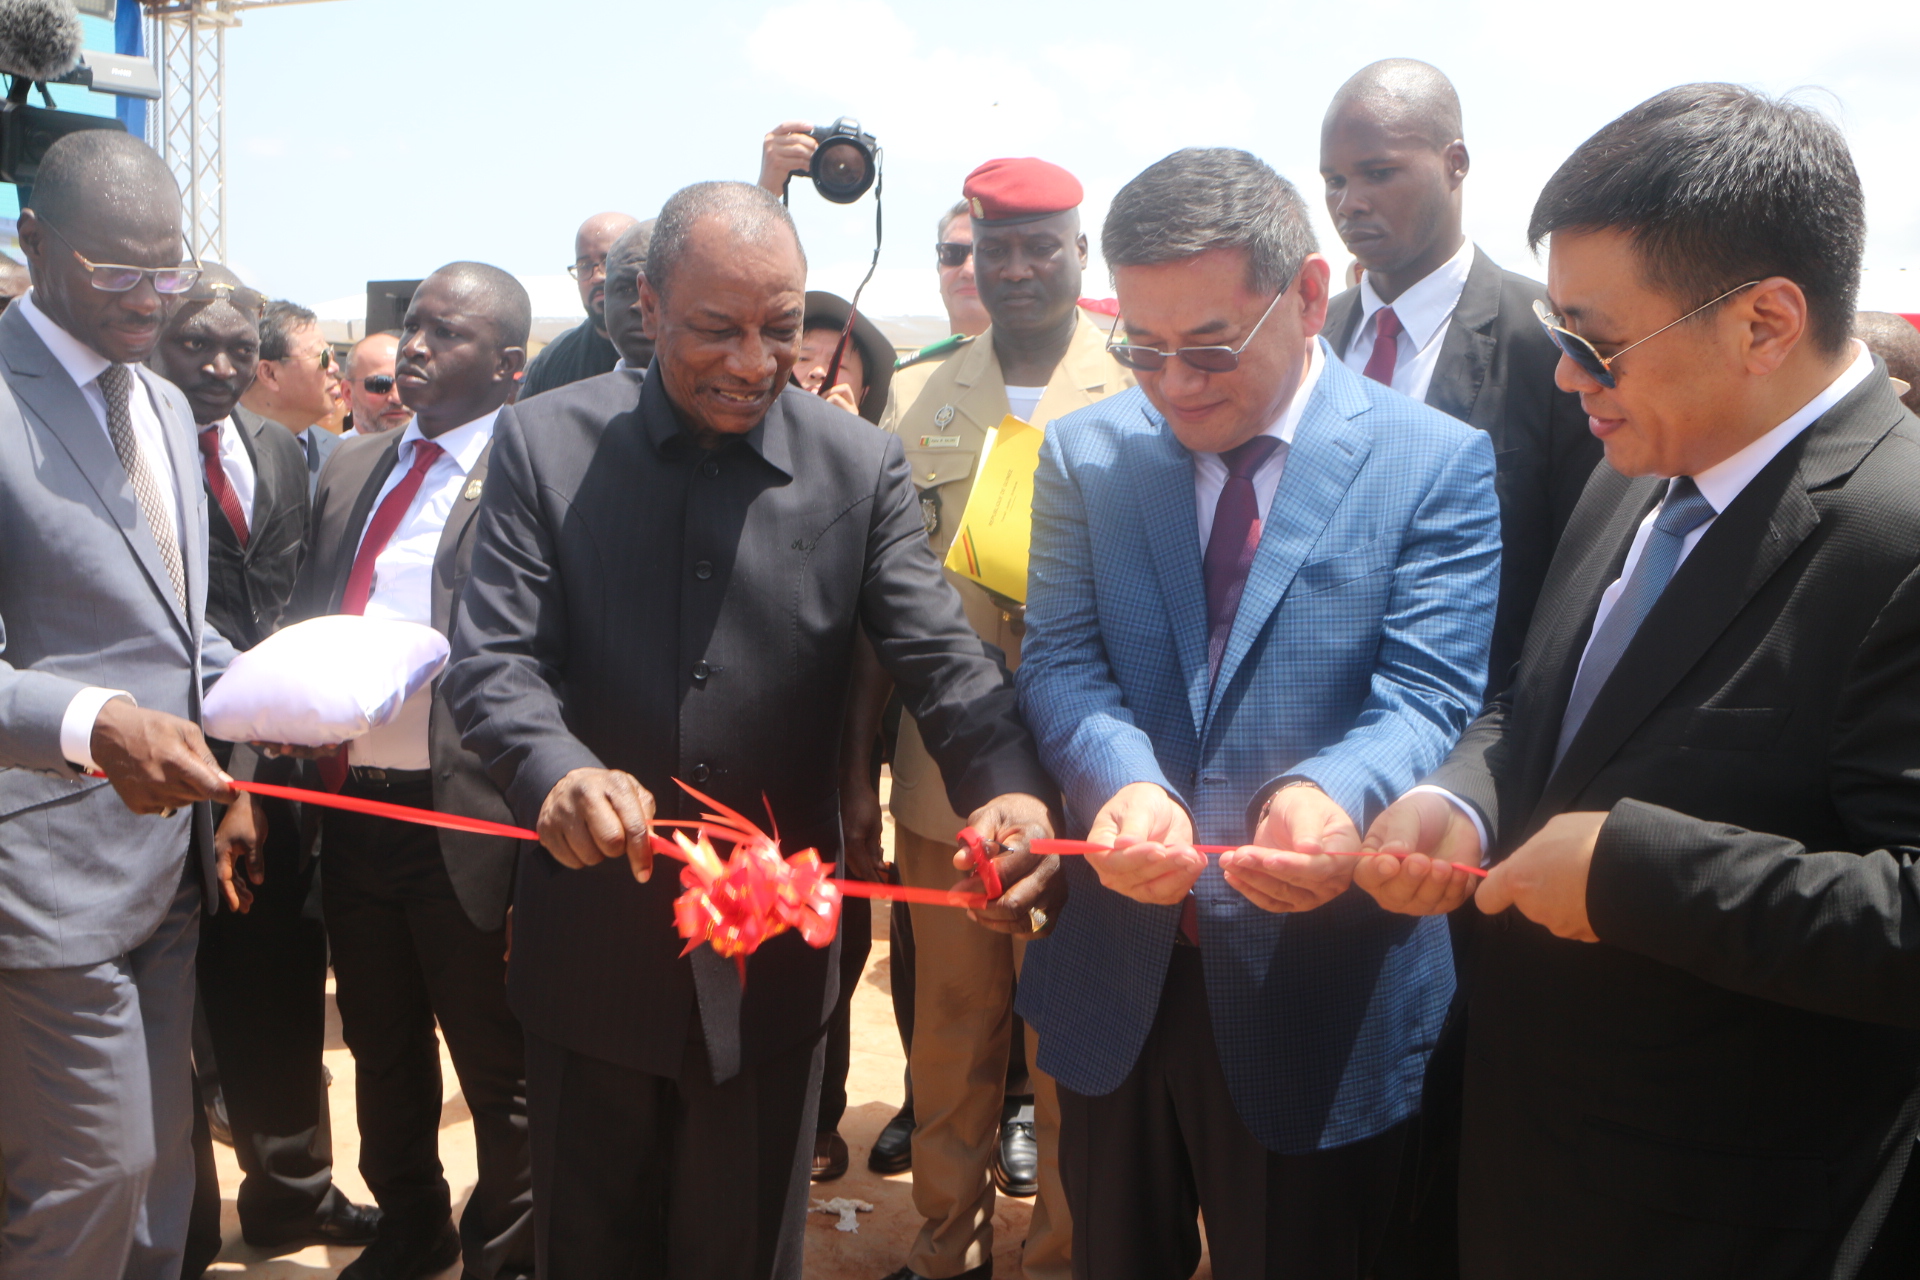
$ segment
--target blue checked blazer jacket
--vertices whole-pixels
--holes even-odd
[[[1500,569],[1499,514],[1487,435],[1350,372],[1323,344],[1323,370],[1295,433],[1216,681],[1209,684],[1206,611],[1192,457],[1137,388],[1050,424],[1035,480],[1027,633],[1018,683],[1024,713],[1065,796],[1070,824],[1083,832],[1103,803],[1127,783],[1156,782],[1190,809],[1199,843],[1238,844],[1249,838],[1264,795],[1284,778],[1311,778],[1364,829],[1373,815],[1439,764],[1480,707]],[[1445,920],[1389,915],[1357,889],[1308,914],[1268,914],[1226,885],[1216,862],[1196,884],[1200,942],[1217,1049],[1238,1113],[1263,1145],[1285,1154],[1335,1147],[1378,1134],[1417,1112],[1423,1072],[1455,985]],[[1027,949],[1017,1007],[1040,1031],[1039,1067],[1082,1095],[1111,1093],[1130,1073],[1153,1023],[1176,935],[1178,908],[1139,904],[1104,888],[1082,859],[1066,859],[1071,894],[1052,935]]]

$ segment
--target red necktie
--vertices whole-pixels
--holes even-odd
[[[1208,653],[1211,676],[1217,676],[1260,536],[1261,522],[1252,477],[1282,443],[1275,437],[1262,434],[1219,456],[1228,469],[1228,477],[1217,503],[1203,562],[1204,580],[1208,614]]]
[[[216,423],[199,430],[199,446],[203,459],[208,490],[224,514],[242,549],[247,546],[250,534],[246,516],[238,497],[225,472],[220,457],[221,425]]]
[[[377,558],[388,544],[421,488],[427,473],[444,450],[432,440],[419,439],[413,442],[413,459],[408,472],[381,502],[367,526],[349,573],[339,613],[363,616],[372,591]],[[348,771],[348,748],[343,747],[337,755],[318,761],[322,780],[328,790],[338,792],[344,784]]]
[[[1363,372],[1365,376],[1388,387],[1392,386],[1397,358],[1397,338],[1404,328],[1391,307],[1382,307],[1376,313],[1376,331],[1373,348]]]

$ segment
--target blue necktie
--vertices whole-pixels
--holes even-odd
[[[1593,636],[1568,701],[1554,758],[1556,768],[1638,629],[1666,587],[1677,567],[1686,536],[1717,513],[1690,476],[1674,480],[1633,572],[1611,611]]]

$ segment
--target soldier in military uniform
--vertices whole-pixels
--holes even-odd
[[[1106,335],[1077,306],[1088,245],[1079,225],[1080,185],[1069,172],[1040,160],[990,160],[967,179],[976,284],[992,323],[985,335],[958,344],[943,358],[915,363],[896,375],[894,402],[882,424],[902,437],[933,549],[945,555],[966,504],[988,431],[1010,414],[1040,426],[1133,385],[1133,376],[1105,353]],[[986,1277],[992,1265],[995,1155],[1000,1145],[1004,1075],[1012,1027],[1012,987],[1024,943],[948,908],[914,906],[917,1002],[910,1057],[916,1120],[912,1157],[916,1206],[926,1220],[905,1266],[887,1279]],[[955,834],[965,823],[948,805],[945,785],[910,718],[903,718],[893,764],[892,812],[896,823],[896,861],[904,883],[946,888],[954,883]],[[1071,1230],[1055,1158],[1058,1114],[1052,1082],[1032,1070],[1033,1109],[1021,1123],[1039,1148],[999,1174],[1004,1182],[1037,1178],[1038,1191],[1025,1248],[1024,1271],[1031,1280],[1069,1275]],[[975,629],[1017,665],[1024,624],[1022,605],[949,571]]]

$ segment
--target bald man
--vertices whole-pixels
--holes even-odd
[[[1387,59],[1362,68],[1338,90],[1322,124],[1321,165],[1328,209],[1339,235],[1365,272],[1359,284],[1330,301],[1324,335],[1350,368],[1489,433],[1495,448],[1504,551],[1501,596],[1488,669],[1488,697],[1506,686],[1557,541],[1601,452],[1576,396],[1556,389],[1553,372],[1559,356],[1532,312],[1532,303],[1547,296],[1541,283],[1502,269],[1462,234],[1462,196],[1469,165],[1459,100],[1450,81],[1433,66],[1410,59]]]
[[[399,341],[395,334],[382,332],[368,335],[352,348],[347,358],[345,371],[352,423],[343,438],[359,435],[376,435],[403,428],[412,420],[412,411],[406,407],[395,378],[395,370]]]
[[[637,221],[625,213],[607,212],[589,217],[576,232],[574,258],[568,269],[576,282],[587,319],[548,344],[528,366],[520,395],[521,399],[573,382],[611,371],[621,356],[609,337],[604,312],[608,256],[616,240]]]
[[[355,1056],[362,1173],[383,1212],[377,1239],[342,1275],[344,1280],[392,1280],[437,1274],[458,1258],[476,1280],[501,1280],[533,1273],[521,1030],[505,1004],[505,912],[516,848],[513,842],[331,811],[319,823],[326,856],[321,890],[344,1038]],[[414,292],[403,325],[395,373],[402,397],[415,416],[405,430],[347,441],[329,464],[314,498],[312,547],[293,600],[295,617],[347,612],[428,624],[446,634],[458,616],[497,417],[523,365],[531,311],[526,292],[513,277],[489,265],[461,262],[438,269]],[[392,723],[363,736],[318,769],[328,786],[350,796],[507,821],[506,805],[473,756],[461,748],[437,689],[422,689]],[[435,1023],[444,1035],[475,1127],[479,1177],[455,1232],[437,1147],[442,1095]],[[221,829],[244,854],[254,849],[251,804],[237,804]]]
[[[1855,318],[1854,335],[1887,364],[1889,376],[1905,387],[1899,392],[1903,405],[1920,414],[1920,329],[1902,315],[1882,312],[1860,311]]]
[[[210,800],[234,797],[196,723],[203,693],[235,654],[206,618],[208,525],[191,409],[178,389],[142,365],[154,353],[168,309],[200,273],[183,268],[180,193],[164,161],[134,137],[103,130],[69,134],[48,148],[17,231],[34,287],[0,317],[0,627],[7,632],[0,658],[0,1150],[5,1154],[6,1222],[0,1230],[0,1274],[9,1280],[72,1277],[173,1280],[180,1275],[194,1183],[189,1045],[201,913],[215,886]]]

